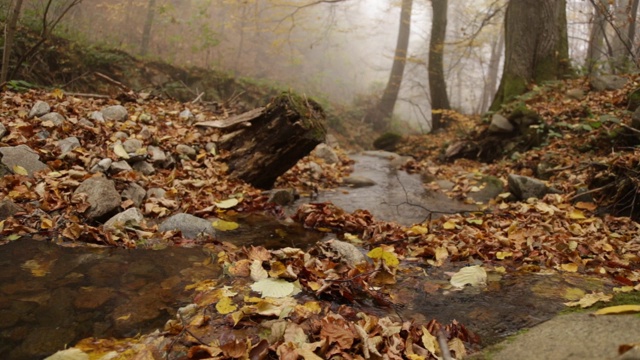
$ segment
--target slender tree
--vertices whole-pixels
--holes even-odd
[[[594,8],[593,22],[590,34],[585,64],[588,75],[594,75],[600,67],[603,59],[606,56],[607,52],[604,42],[606,21],[606,17],[608,13],[608,0],[593,0],[592,4]]]
[[[444,75],[444,46],[446,34],[448,4],[448,0],[432,0],[433,17],[432,21],[431,34],[429,49],[429,61],[428,65],[429,83],[429,87],[431,98],[431,112],[432,116],[431,123],[431,130],[434,131],[443,128],[447,125],[442,115],[442,110],[450,109],[449,99],[447,93],[447,87]]]
[[[508,5],[505,16],[505,62],[500,86],[490,109],[498,110],[500,105],[525,92],[530,84],[553,80],[561,79],[571,74],[571,69],[568,56],[568,42],[566,12],[566,0],[511,0]]]
[[[495,94],[496,88],[498,81],[500,62],[504,48],[504,31],[501,29],[498,37],[492,42],[491,55],[489,65],[488,73],[485,80],[485,85],[483,90],[481,107],[480,108],[480,113],[483,113],[487,111]]]
[[[151,32],[154,20],[156,8],[156,0],[148,0],[147,12],[143,29],[141,45],[140,51],[140,55],[144,56],[148,53],[150,42],[151,36]]]
[[[8,80],[10,56],[12,51],[14,38],[18,20],[22,6],[23,0],[17,0],[15,4],[5,25],[4,34],[5,37],[3,54],[2,61],[2,68],[0,72],[0,84],[4,84]]]
[[[371,123],[376,131],[383,131],[389,126],[389,119],[392,115],[398,96],[403,77],[407,56],[411,27],[411,17],[413,0],[402,0],[399,29],[394,59],[389,79],[382,96],[376,107],[369,110],[365,117],[365,121]]]

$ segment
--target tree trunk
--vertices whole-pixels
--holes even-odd
[[[156,0],[149,0],[148,2],[147,13],[143,29],[141,45],[140,51],[140,55],[144,56],[148,53],[150,42],[151,36],[151,32],[154,20],[156,7]]]
[[[446,35],[448,0],[432,0],[433,17],[432,21],[430,45],[429,46],[429,61],[428,65],[429,83],[429,87],[431,98],[431,112],[432,116],[431,125],[431,132],[447,126],[442,115],[442,110],[450,109],[450,107],[444,74],[444,67],[443,63],[444,55],[444,44]]]
[[[608,12],[608,0],[595,0],[592,3],[594,7],[594,14],[592,27],[590,33],[589,41],[585,63],[585,66],[589,75],[595,75],[600,67],[603,60],[607,53],[606,49],[604,46],[604,41],[606,21],[606,16]]]
[[[623,73],[628,71],[630,58],[633,53],[632,50],[632,44],[628,36],[632,26],[635,26],[635,17],[631,17],[629,0],[617,0],[615,5],[614,14],[614,35],[612,41],[612,72],[617,73]]]
[[[4,84],[8,80],[9,68],[10,57],[13,45],[14,38],[18,20],[22,6],[23,0],[17,0],[12,12],[7,20],[4,33],[5,37],[4,48],[2,60],[2,68],[0,72],[0,84]]]
[[[271,188],[278,177],[295,165],[300,159],[307,155],[319,144],[324,141],[326,135],[324,110],[315,101],[289,93],[283,93],[265,106],[226,120],[197,123],[197,126],[214,127],[226,129],[227,133],[221,137],[218,143],[219,149],[229,151],[226,161],[229,167],[229,174],[246,182],[258,188],[267,189]],[[233,131],[239,126],[249,124],[240,129]]]
[[[504,48],[504,32],[501,28],[498,38],[493,42],[487,77],[483,91],[481,109],[480,113],[483,113],[487,111],[495,94],[496,88],[498,81],[500,62]]]
[[[507,7],[505,18],[505,63],[500,86],[490,110],[498,110],[502,104],[527,91],[527,87],[533,83],[541,83],[545,81],[561,79],[571,74],[571,70],[568,55],[568,42],[566,12],[566,0],[511,0]]]
[[[411,17],[413,0],[402,0],[399,30],[392,68],[390,76],[381,99],[375,108],[370,110],[365,117],[365,121],[373,125],[374,130],[383,131],[388,127],[398,96],[407,59],[407,54],[409,42],[411,26]]]

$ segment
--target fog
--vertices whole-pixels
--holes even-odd
[[[119,48],[135,55],[143,53],[146,59],[165,61],[175,65],[225,70],[236,76],[250,77],[266,83],[293,89],[314,96],[345,104],[355,101],[372,101],[380,95],[389,77],[397,37],[401,0],[346,0],[334,3],[310,0],[85,0],[68,14],[58,28],[66,36],[85,43]],[[502,29],[504,0],[480,0],[470,1],[450,0],[445,55],[445,74],[452,108],[463,113],[478,113],[486,110],[487,99],[494,94],[486,89],[491,51]],[[409,57],[399,101],[396,106],[397,120],[408,124],[402,130],[422,133],[429,130],[429,105],[428,82],[426,70],[431,21],[431,2],[424,0],[414,0]],[[574,59],[583,59],[588,37],[588,24],[592,10],[588,2],[569,0],[568,12],[571,54]],[[36,14],[43,1],[28,0],[23,19]],[[59,5],[70,0],[55,0]]]

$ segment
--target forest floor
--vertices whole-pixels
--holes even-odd
[[[443,147],[456,141],[459,132],[409,137],[398,151],[413,158],[400,167],[429,179],[449,180],[453,185],[444,190],[434,181],[425,185],[432,191],[442,191],[452,199],[475,203],[470,197],[484,188],[481,178],[488,174],[501,180],[505,192],[479,205],[479,211],[443,215],[411,226],[377,220],[365,209],[348,213],[329,203],[302,204],[291,218],[263,192],[226,175],[225,153],[211,147],[223,134],[217,129],[196,129],[194,121],[225,118],[225,108],[214,111],[207,107],[131,93],[123,101],[68,94],[61,90],[2,93],[0,149],[28,147],[43,166],[32,172],[24,157],[9,165],[6,151],[0,187],[1,210],[0,233],[4,243],[28,237],[73,246],[85,244],[152,249],[173,246],[201,246],[211,253],[211,266],[222,267],[224,275],[190,284],[194,304],[181,308],[163,330],[127,339],[84,339],[62,354],[94,359],[227,358],[390,358],[427,359],[450,355],[459,359],[479,349],[480,339],[461,322],[442,323],[430,318],[405,319],[391,314],[408,302],[407,298],[490,287],[492,278],[524,273],[548,276],[577,277],[606,284],[598,287],[570,288],[562,295],[570,307],[597,309],[603,314],[638,311],[640,286],[640,241],[638,224],[629,217],[609,215],[608,211],[623,211],[610,201],[622,190],[631,200],[628,211],[634,216],[639,150],[628,142],[632,113],[627,110],[628,96],[638,86],[637,78],[629,78],[626,88],[613,91],[591,92],[586,80],[573,80],[540,89],[525,100],[526,106],[540,114],[549,130],[546,144],[488,164],[462,158],[450,163],[440,162]],[[306,249],[288,247],[270,250],[262,246],[240,246],[208,236],[187,237],[176,231],[159,231],[164,218],[183,212],[211,221],[215,233],[235,230],[243,214],[260,212],[286,223],[297,222],[307,228],[335,238]],[[90,215],[95,204],[76,190],[95,175],[92,171],[105,159],[123,166],[103,170],[120,194],[134,186],[163,196],[122,199],[119,210],[139,209],[142,216],[106,229],[104,219]],[[338,187],[351,170],[349,155],[337,147],[338,162],[330,163],[315,154],[303,159],[276,183],[278,188],[295,187],[301,195]],[[516,200],[509,196],[508,175],[537,175],[540,163],[548,164],[547,184],[558,191],[539,198]],[[152,157],[151,145],[174,161],[150,161],[151,167],[127,169],[135,156]],[[460,117],[458,131],[480,134],[488,124]],[[36,276],[46,275],[48,263],[31,262],[25,266]],[[410,282],[430,272],[441,272],[446,281]],[[108,107],[123,104],[126,115],[120,118],[106,116]],[[38,100],[51,106],[43,115],[31,114]],[[566,96],[568,89],[583,89],[584,96],[578,99]],[[598,179],[608,179],[617,186],[593,186]],[[640,346],[620,341],[622,352]],[[580,188],[592,196],[578,198]],[[414,292],[398,291],[397,283]],[[312,162],[322,169],[313,173]],[[623,308],[605,307],[613,302]]]

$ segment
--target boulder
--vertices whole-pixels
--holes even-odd
[[[491,122],[489,128],[489,132],[496,133],[509,133],[513,131],[515,127],[511,123],[507,118],[500,114],[493,114]]]
[[[140,210],[136,208],[131,208],[123,212],[117,214],[109,219],[103,226],[103,230],[112,232],[118,230],[122,230],[126,226],[137,226],[144,220],[144,216]]]
[[[52,110],[49,104],[43,101],[37,101],[32,107],[29,113],[28,118],[30,119],[35,117],[39,117],[48,113]]]
[[[89,209],[85,213],[86,217],[93,220],[98,220],[104,217],[111,215],[116,212],[121,203],[121,197],[117,190],[116,190],[114,182],[101,175],[89,178],[82,182],[78,188],[74,191],[74,195],[82,194],[83,193],[87,195],[87,200],[90,205]]]
[[[39,161],[39,155],[32,149],[25,145],[22,144],[14,147],[4,147],[0,148],[0,153],[2,156],[1,162],[12,172],[14,172],[14,166],[20,166],[26,170],[28,176],[33,176],[34,172],[48,169],[47,165]]]
[[[47,122],[51,122],[54,126],[58,126],[62,125],[65,121],[66,120],[64,116],[56,112],[50,112],[40,117],[40,119],[42,123]]]
[[[163,221],[159,227],[159,231],[180,231],[183,237],[190,239],[194,239],[198,237],[198,235],[205,234],[212,236],[215,236],[215,230],[212,225],[211,221],[188,214],[180,213],[172,216]]]
[[[105,108],[101,111],[104,121],[118,121],[118,122],[126,120],[128,116],[128,113],[125,107],[121,105],[112,105],[114,106],[109,106]]]
[[[315,156],[319,157],[319,158],[323,159],[326,164],[334,164],[339,162],[340,160],[338,156],[332,148],[327,145],[323,143],[324,144],[320,144],[315,148],[314,152]]]
[[[628,81],[626,78],[616,75],[598,75],[600,76],[595,76],[590,79],[590,84],[592,89],[596,91],[613,90],[617,90],[621,89],[626,85]]]
[[[529,198],[542,198],[549,193],[559,193],[559,191],[549,187],[543,182],[537,179],[525,176],[510,174],[508,177],[508,183],[509,191],[519,200],[525,200]]]

